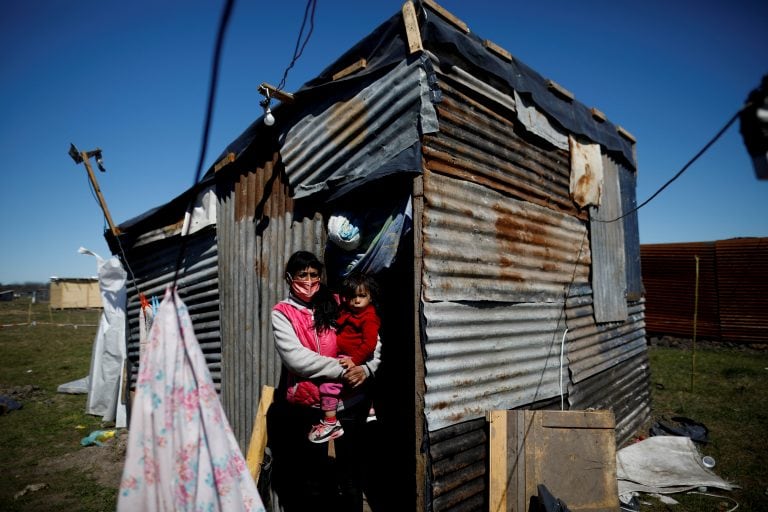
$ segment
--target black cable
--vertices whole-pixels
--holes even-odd
[[[669,180],[645,201],[639,205],[618,217],[612,220],[590,219],[596,222],[610,223],[618,221],[631,214],[634,213],[647,204],[662,192],[668,186],[677,179],[699,158],[722,136],[739,117],[741,113],[748,105],[746,105],[738,111],[731,118],[703,148],[690,160]]]
[[[288,73],[302,54],[314,29],[314,19],[316,4],[316,0],[308,0],[305,9],[304,16],[297,40],[292,60],[285,70],[282,79],[276,88],[280,91],[285,85]],[[307,16],[310,10],[311,8],[310,25],[309,30],[303,43],[301,41],[307,21]]]
[[[222,13],[218,30],[212,65],[206,114],[198,162],[189,205],[187,211],[193,206],[195,198],[195,187],[199,182],[205,160],[216,92],[218,79],[219,69],[224,38],[234,4],[234,0],[227,0]],[[181,244],[176,264],[172,288],[176,287],[179,273],[186,249],[186,241],[191,223],[189,221],[186,231],[181,233]]]

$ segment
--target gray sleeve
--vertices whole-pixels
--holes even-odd
[[[299,340],[291,323],[281,312],[272,310],[272,325],[276,350],[286,368],[293,373],[305,378],[316,378],[337,379],[341,376],[343,369],[336,358],[323,356],[303,346]]]
[[[370,359],[363,364],[363,367],[367,377],[375,376],[375,374],[378,369],[381,362],[381,341],[380,337],[379,337],[373,354]]]

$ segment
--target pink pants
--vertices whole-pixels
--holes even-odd
[[[325,382],[318,386],[320,394],[321,410],[326,411],[332,411],[337,409],[339,399],[338,398],[343,387],[343,384],[339,382]]]

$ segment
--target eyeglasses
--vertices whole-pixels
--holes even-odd
[[[315,281],[320,279],[320,274],[315,271],[301,271],[296,273],[292,278],[296,280],[307,281]]]

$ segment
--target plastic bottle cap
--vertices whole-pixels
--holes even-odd
[[[702,460],[703,465],[707,468],[713,468],[715,465],[715,459],[709,456],[705,456]]]

